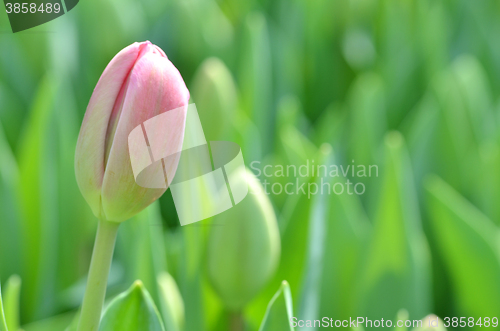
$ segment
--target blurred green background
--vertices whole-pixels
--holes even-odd
[[[283,280],[288,281],[293,299],[293,314],[300,319],[363,317],[393,319],[404,308],[414,320],[435,312],[439,317],[500,317],[500,121],[500,5],[499,1],[369,0],[216,0],[110,0],[100,1],[82,0],[75,9],[55,21],[12,35],[5,11],[0,12],[0,279],[3,283],[14,273],[22,278],[20,317],[26,331],[64,330],[81,303],[97,222],[77,188],[73,164],[76,141],[88,100],[105,66],[118,51],[136,41],[149,40],[162,48],[183,76],[199,111],[208,140],[233,140],[241,145],[246,164],[299,165],[315,159],[316,163],[378,165],[379,175],[361,180],[366,186],[365,195],[305,195],[270,194],[281,237],[281,256],[277,271],[242,312],[248,330],[258,330],[269,302]],[[110,298],[128,288],[134,280],[141,279],[158,305],[160,293],[155,278],[160,271],[168,271],[176,281],[185,305],[185,331],[230,330],[231,315],[207,279],[206,265],[207,237],[213,227],[209,220],[180,228],[169,191],[159,201],[121,227],[107,293]],[[271,177],[270,182],[295,181],[289,178]],[[313,176],[299,179],[307,183],[320,180]],[[269,330],[290,330],[284,325]],[[332,183],[343,178],[326,178]]]

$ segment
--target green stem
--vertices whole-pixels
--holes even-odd
[[[78,326],[78,331],[97,331],[99,326],[102,309],[104,302],[108,277],[114,249],[119,223],[104,221],[99,221],[98,229],[87,282],[87,286],[82,306],[80,318]]]

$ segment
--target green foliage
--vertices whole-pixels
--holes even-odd
[[[160,46],[181,73],[198,108],[207,139],[238,142],[248,167],[256,160],[260,165],[300,167],[303,163],[378,166],[379,176],[357,178],[348,173],[337,177],[257,175],[270,192],[273,184],[296,183],[306,185],[363,182],[366,193],[318,195],[275,193],[265,196],[265,210],[257,208],[257,197],[249,195],[241,205],[211,219],[180,228],[171,194],[121,226],[108,285],[108,302],[116,297],[104,322],[126,309],[140,309],[159,330],[174,331],[230,331],[235,308],[247,331],[289,329],[286,317],[317,318],[324,316],[341,319],[358,315],[393,318],[407,312],[410,319],[421,319],[431,313],[441,316],[500,316],[500,302],[498,234],[500,223],[500,69],[498,41],[499,1],[365,0],[264,1],[206,0],[139,1],[113,0],[81,3],[66,16],[22,33],[10,34],[6,13],[0,11],[0,277],[1,281],[18,274],[24,287],[20,294],[15,277],[5,284],[0,330],[61,331],[71,323],[82,300],[97,221],[78,191],[74,174],[74,149],[79,127],[93,89],[109,60],[126,45],[147,39]],[[257,219],[263,217],[277,222],[279,247],[268,248]],[[150,296],[137,284],[126,294],[118,294],[138,278],[150,292]],[[270,256],[280,249],[281,259]],[[275,258],[276,270],[268,267]]]
[[[384,172],[381,176],[381,189],[371,236],[364,256],[365,260],[360,281],[359,291],[358,316],[366,316],[370,319],[375,319],[379,316],[395,316],[400,307],[406,307],[410,313],[410,317],[418,318],[429,313],[430,309],[430,261],[427,243],[422,231],[415,191],[409,171],[409,162],[402,135],[396,132],[390,132],[385,139],[385,155]],[[391,300],[382,306],[375,303],[385,296],[389,296]]]
[[[259,331],[292,331],[295,329],[289,324],[293,316],[293,307],[292,296],[289,285],[286,281],[283,281],[280,288],[272,298],[267,307],[267,309],[261,324]]]
[[[136,281],[130,289],[116,297],[109,305],[104,312],[99,330],[102,331],[116,331],[120,330],[127,331],[127,330],[134,331],[138,330],[151,331],[165,331],[160,315],[149,293],[140,281]]]
[[[20,301],[21,281],[20,276],[14,275],[8,279],[4,294],[4,306],[5,320],[7,325],[7,329],[16,331],[19,330],[20,316],[19,312],[20,308]]]
[[[470,316],[476,319],[482,316],[495,316],[500,313],[500,286],[497,281],[500,276],[500,259],[498,247],[499,232],[497,227],[483,214],[461,196],[440,178],[433,176],[426,181],[427,196],[429,201],[429,211],[432,222],[433,232],[437,242],[440,254],[445,264],[446,270],[449,272],[456,299],[456,309],[465,316]]]
[[[328,212],[326,218],[326,238],[323,261],[323,269],[321,279],[321,287],[322,291],[319,316],[335,316],[341,318],[348,318],[355,315],[356,305],[354,293],[361,275],[359,271],[363,258],[371,228],[366,212],[358,196],[354,195],[331,195],[328,200]],[[345,182],[345,178],[341,177],[332,182],[332,185]],[[339,300],[331,300],[332,296]]]
[[[184,329],[185,320],[184,303],[178,288],[172,276],[166,272],[158,275],[158,280],[160,295],[161,310],[164,322],[165,322],[166,330],[173,331],[180,331]]]
[[[0,331],[8,331],[6,322],[5,317],[5,316],[2,299],[1,290],[1,285],[0,288]]]
[[[19,175],[17,162],[8,144],[1,128],[0,129],[0,219],[3,220],[0,233],[0,266],[0,279],[6,279],[9,275],[20,272],[21,266],[20,225],[19,224],[19,209],[16,205],[16,186],[18,185]]]

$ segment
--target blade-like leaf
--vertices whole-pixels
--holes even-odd
[[[1,284],[0,287],[0,331],[8,331],[5,319],[5,315],[4,313],[2,300],[1,289]]]
[[[183,227],[181,231],[182,236],[181,241],[182,248],[179,275],[179,287],[186,305],[191,308],[186,311],[186,331],[202,331],[206,330],[202,287],[201,271],[203,251],[206,240],[206,233],[205,229],[197,224],[190,224]]]
[[[356,289],[357,281],[360,277],[360,268],[368,237],[371,232],[371,226],[359,196],[355,194],[338,194],[331,193],[328,199],[329,210],[327,214],[327,222],[325,250],[326,253],[323,260],[323,273],[321,281],[321,303],[319,316],[335,316],[340,319],[347,319],[355,314],[354,293]],[[339,183],[346,186],[346,178],[338,177],[331,181],[332,188]],[[361,178],[359,182],[364,182]]]
[[[174,278],[169,273],[165,272],[158,276],[159,293],[162,315],[164,319],[166,330],[171,331],[179,331],[183,330],[184,322],[184,303]]]
[[[293,316],[293,308],[292,297],[289,285],[286,281],[283,281],[281,286],[269,303],[263,320],[261,325],[259,331],[292,331],[295,329],[291,324]]]
[[[71,322],[71,324],[64,330],[67,331],[77,331],[78,329],[78,325],[80,317],[80,312],[78,312],[74,317]]]
[[[37,94],[19,146],[19,174],[20,181],[18,187],[20,204],[22,213],[21,224],[23,243],[23,262],[24,272],[22,276],[24,284],[23,299],[24,304],[23,309],[27,319],[31,320],[48,314],[54,306],[54,291],[56,284],[56,258],[58,250],[57,243],[57,204],[58,200],[55,188],[57,181],[57,172],[55,166],[55,149],[49,148],[50,142],[55,140],[52,118],[58,84],[58,80],[51,76],[47,76],[40,82]]]
[[[128,221],[123,224],[118,240],[117,246],[124,254],[123,265],[127,271],[128,277],[127,281],[132,282],[139,279],[150,291],[151,296],[156,300],[156,277],[153,268],[150,239],[150,227],[158,228],[157,224],[150,224],[148,217],[148,209],[145,209]]]
[[[361,272],[361,282],[359,287],[358,310],[357,316],[365,316],[369,319],[384,316],[395,316],[401,307],[407,308],[411,318],[419,318],[429,313],[430,297],[430,262],[428,246],[421,227],[416,195],[410,170],[409,162],[402,135],[396,132],[387,134],[385,141],[385,147],[386,159],[382,176],[382,186],[379,194],[380,196],[370,241],[365,254],[365,265]],[[379,303],[383,296],[384,304]]]
[[[439,111],[439,116],[436,121],[438,125],[433,148],[434,152],[435,164],[433,172],[437,174],[453,187],[468,195],[474,195],[477,190],[478,182],[476,178],[476,173],[470,171],[470,169],[477,169],[481,168],[478,145],[478,139],[464,97],[464,92],[460,89],[459,82],[454,75],[452,70],[447,70],[436,77],[431,86],[431,90],[432,94],[436,99]],[[474,112],[479,111],[476,106]],[[484,117],[481,114],[476,116]]]
[[[2,128],[2,123],[0,123],[0,230],[0,278],[5,279],[11,274],[20,272],[21,266],[21,247],[19,211],[15,198],[16,188],[19,182],[18,169],[17,163],[11,149],[8,144]]]
[[[498,248],[499,229],[483,214],[439,177],[434,176],[427,179],[426,188],[428,195],[428,209],[432,228],[440,255],[448,272],[454,293],[454,302],[456,306],[458,316],[469,316],[477,319],[482,316],[500,316],[500,285],[498,281],[500,277],[500,256]]]
[[[312,197],[312,203],[309,217],[308,240],[306,251],[307,252],[306,263],[304,267],[304,277],[301,291],[300,304],[298,308],[298,314],[302,319],[313,320],[319,317],[322,288],[321,289],[322,276],[325,263],[326,251],[327,217],[329,210],[328,198],[327,193],[322,192]],[[322,145],[320,160],[322,164],[329,164],[333,163],[333,157],[331,154],[331,147],[328,145]],[[317,188],[323,185],[323,177],[318,177],[316,181]]]
[[[359,77],[354,83],[349,95],[350,117],[350,129],[348,130],[350,135],[350,156],[359,164],[375,164],[377,153],[381,142],[383,141],[384,133],[387,127],[386,112],[385,87],[381,78],[375,74],[366,74]]]
[[[21,280],[19,276],[14,275],[9,278],[5,289],[4,302],[4,306],[6,323],[9,330],[16,331],[19,329],[20,316],[19,311],[20,307],[19,303],[20,299]]]
[[[270,151],[272,144],[274,134],[272,124],[274,121],[274,113],[271,109],[272,105],[272,84],[271,55],[270,44],[267,20],[265,16],[257,11],[248,15],[243,26],[242,42],[241,46],[239,63],[240,69],[237,76],[241,94],[241,103],[242,107],[258,128],[261,134],[263,144],[262,148],[265,154]]]
[[[64,313],[59,315],[53,316],[47,319],[41,320],[31,323],[23,325],[21,331],[77,331],[77,329],[79,318],[79,314],[75,314],[73,311],[68,313]]]
[[[140,281],[136,281],[130,289],[116,297],[108,306],[103,316],[99,330],[102,331],[165,331],[165,330],[158,311],[150,295],[143,285]]]
[[[27,321],[49,317],[57,311],[56,305],[65,306],[60,302],[56,302],[56,293],[74,284],[81,276],[81,260],[74,258],[87,248],[90,231],[94,231],[95,219],[79,191],[74,175],[74,148],[78,134],[78,127],[73,94],[66,84],[61,84],[62,76],[47,76],[41,82],[19,146],[19,176],[18,195],[21,214],[20,226],[23,240],[23,272],[21,276],[23,280],[23,313]]]

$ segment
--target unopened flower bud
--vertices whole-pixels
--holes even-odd
[[[78,139],[75,158],[76,177],[80,190],[96,216],[102,220],[121,222],[135,215],[162,195],[167,188],[150,189],[139,186],[135,181],[130,159],[128,144],[128,137],[131,131],[145,121],[167,111],[187,106],[189,98],[189,93],[179,72],[169,60],[161,49],[147,41],[130,45],[118,53],[106,67],[95,88],[87,108]],[[171,122],[167,128],[163,128],[170,136],[183,137],[185,120],[181,115],[177,121]]]
[[[208,271],[209,277],[216,291],[230,310],[236,311],[240,310],[253,298],[272,276],[278,264],[281,250],[279,232],[276,217],[272,205],[261,184],[249,170],[243,169],[236,174],[239,181],[244,181],[248,183],[250,192],[245,199],[232,208],[214,217],[208,244]]]

